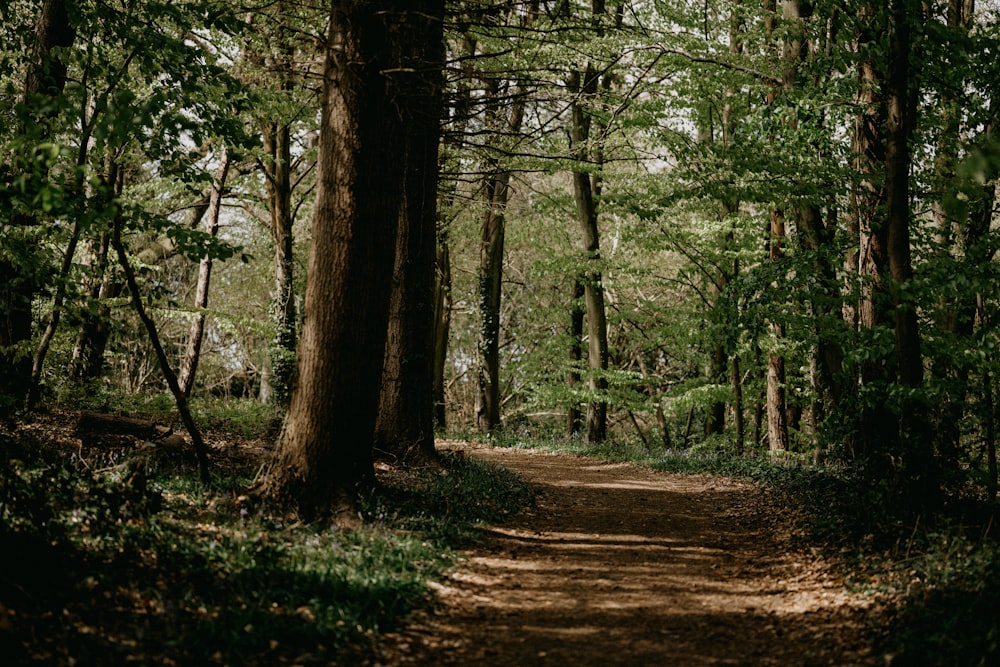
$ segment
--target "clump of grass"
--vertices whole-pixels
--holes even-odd
[[[518,475],[491,463],[444,453],[440,466],[413,470],[404,478],[388,480],[377,495],[372,496],[365,509],[366,516],[376,521],[386,521],[405,530],[415,530],[446,546],[460,546],[476,536],[478,527],[483,524],[502,522],[534,501],[533,491]]]
[[[898,591],[890,622],[879,638],[880,649],[895,656],[893,665],[975,667],[1000,664],[1000,613],[995,602],[1000,596],[1000,546],[994,542],[968,540],[950,531],[929,536],[928,545],[922,553],[910,559],[894,562],[886,583]]]

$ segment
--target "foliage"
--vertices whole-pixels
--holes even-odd
[[[1000,546],[995,539],[972,539],[949,532],[927,536],[927,550],[912,558],[897,562],[891,574],[890,584],[903,594],[904,601],[880,638],[881,647],[897,653],[893,665],[908,666],[912,665],[977,667],[993,664],[1000,659],[1000,617],[993,602],[1000,593]]]
[[[450,545],[459,545],[475,538],[477,525],[481,523],[501,523],[524,507],[533,503],[533,493],[515,474],[497,465],[445,453],[442,457],[442,469],[431,468],[411,470],[404,478],[405,484],[396,483],[383,486],[376,495],[368,500],[364,513],[367,518],[414,530]]]
[[[16,635],[0,629],[6,664],[274,664],[286,661],[307,664],[350,663],[371,652],[380,634],[394,628],[409,611],[429,601],[428,582],[442,576],[454,558],[453,548],[475,537],[478,522],[503,520],[532,499],[523,482],[504,470],[448,456],[442,469],[421,470],[411,477],[401,471],[384,470],[386,490],[365,507],[365,525],[354,531],[304,524],[250,508],[241,495],[257,467],[257,456],[238,455],[239,440],[229,440],[231,452],[216,462],[227,467],[209,487],[198,483],[193,469],[173,464],[150,466],[128,451],[100,473],[85,467],[97,459],[91,451],[81,457],[57,444],[6,434],[3,441],[5,461],[0,482],[0,559],[0,615],[14,623]],[[225,428],[243,418],[235,401],[236,412],[223,419],[221,408],[215,425]]]

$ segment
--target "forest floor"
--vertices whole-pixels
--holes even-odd
[[[764,665],[798,666],[887,664],[892,657],[874,654],[865,634],[875,607],[862,593],[852,593],[836,568],[800,538],[790,510],[753,485],[721,477],[660,473],[628,464],[606,463],[577,456],[518,449],[496,449],[474,444],[445,443],[445,447],[504,466],[522,475],[537,491],[537,504],[499,527],[487,528],[485,539],[466,552],[446,582],[437,585],[438,602],[431,610],[418,613],[404,630],[384,636],[379,665],[575,666]]]

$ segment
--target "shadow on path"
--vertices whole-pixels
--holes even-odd
[[[498,463],[523,475],[539,492],[538,506],[502,526],[489,529],[487,539],[471,552],[438,592],[442,603],[436,611],[419,617],[406,632],[389,637],[385,664],[526,666],[537,665],[633,665],[878,665],[859,633],[865,602],[852,598],[816,559],[793,551],[775,523],[764,518],[782,509],[767,505],[766,497],[753,487],[723,478],[658,473],[626,464],[602,464],[578,457],[519,450],[466,447],[466,453]]]

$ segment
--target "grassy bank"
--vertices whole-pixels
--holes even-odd
[[[227,431],[209,432],[216,466],[213,484],[199,485],[194,463],[182,453],[151,458],[119,440],[79,446],[55,418],[42,426],[4,433],[0,480],[0,646],[4,664],[87,665],[185,665],[366,664],[381,633],[397,627],[409,612],[429,603],[428,583],[444,576],[455,557],[455,548],[475,538],[478,523],[500,521],[531,501],[531,493],[514,475],[483,463],[446,455],[440,468],[405,470],[379,465],[381,489],[363,504],[364,528],[349,530],[302,524],[286,517],[250,509],[242,495],[258,464],[261,449]]]

